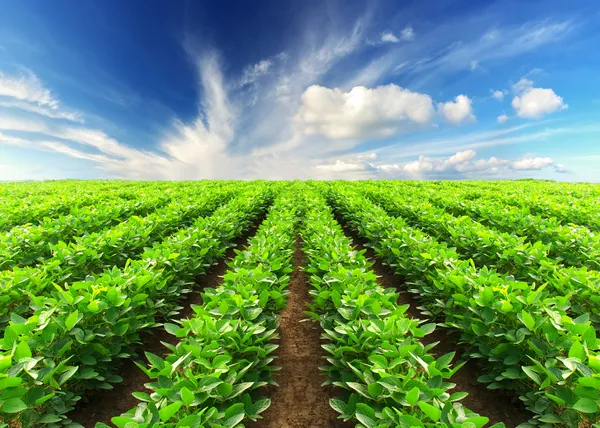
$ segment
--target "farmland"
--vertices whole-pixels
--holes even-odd
[[[353,427],[600,427],[600,186],[531,181],[407,182],[403,181],[311,182],[224,181],[170,182],[60,181],[0,184],[0,427]]]

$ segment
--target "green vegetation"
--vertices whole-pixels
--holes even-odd
[[[304,313],[322,335],[324,398],[329,400],[333,415],[360,428],[417,427],[502,427],[504,422],[472,406],[456,375],[468,360],[475,360],[481,385],[523,402],[531,416],[520,427],[600,427],[600,188],[594,185],[531,181],[505,182],[179,182],[59,182],[0,184],[0,427],[80,427],[73,411],[81,400],[93,402],[99,391],[110,390],[123,381],[125,361],[133,360],[145,379],[133,394],[136,400],[95,427],[141,428],[152,427],[242,427],[246,422],[259,420],[277,397],[277,354],[281,311],[286,308],[292,274],[303,268],[310,286]],[[398,278],[397,284],[387,284],[374,273],[374,261],[350,239],[360,237]],[[226,270],[215,286],[201,287],[202,278],[229,253]],[[443,348],[453,351],[440,354],[427,336],[444,330],[458,338]],[[407,290],[413,293],[423,315],[416,318],[399,297]],[[147,346],[152,335],[172,337],[159,351]],[[303,265],[293,256],[297,245],[305,257]],[[184,303],[193,291],[199,294],[193,304]]]

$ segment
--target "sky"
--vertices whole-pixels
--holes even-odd
[[[590,0],[575,2],[556,1],[362,1],[288,0],[199,2],[195,1],[72,1],[68,0],[16,2],[0,0],[0,180],[87,179],[107,178],[177,180],[216,179],[506,179],[528,178],[600,182],[600,28],[600,3]]]

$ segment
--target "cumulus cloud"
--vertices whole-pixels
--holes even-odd
[[[370,89],[362,86],[355,87],[347,93],[336,88],[332,89],[316,85],[310,86],[302,95],[302,103],[295,119],[298,126],[306,135],[320,134],[332,139],[354,139],[383,138],[392,136],[405,129],[429,123],[433,117],[434,111],[433,102],[428,95],[415,92],[391,84]]]
[[[402,41],[410,41],[414,40],[415,34],[414,29],[410,25],[402,29],[400,33],[400,37],[398,37],[391,31],[387,30],[381,33],[380,40],[383,43],[398,43]]]
[[[513,163],[513,168],[516,170],[540,170],[554,164],[554,162],[551,158],[547,157],[544,158],[540,157],[532,157],[528,156],[522,158],[518,160]]]
[[[503,114],[497,117],[497,122],[500,124],[504,124],[509,118],[508,116]]]
[[[515,96],[512,102],[512,106],[519,117],[528,118],[540,118],[545,115],[568,108],[568,105],[564,104],[562,97],[558,96],[552,89],[546,88],[531,88],[526,90],[519,96]]]
[[[562,97],[558,96],[552,89],[546,88],[536,88],[532,80],[523,77],[518,82],[513,85],[513,92],[516,94],[512,101],[512,106],[519,117],[528,118],[540,118],[546,114],[550,114],[563,109],[567,109],[568,105],[564,104]]]
[[[476,159],[477,153],[472,150],[464,150],[457,153],[447,158],[438,158],[423,156],[412,162],[396,164],[386,164],[372,167],[383,176],[408,177],[416,177],[421,178],[447,176],[453,175],[473,177],[494,174],[506,174],[512,171],[538,171],[552,166],[557,171],[566,169],[563,164],[557,164],[550,158],[533,157],[529,155],[513,161],[492,157],[485,159]]]
[[[504,99],[504,95],[505,95],[504,91],[498,90],[492,90],[492,95],[496,100],[501,101]]]
[[[400,39],[393,34],[392,32],[388,31],[384,31],[381,35],[381,36],[380,40],[385,43],[396,43],[400,42]]]
[[[566,174],[572,174],[572,171],[566,168],[564,164],[554,164],[554,168],[557,173]]]
[[[455,99],[455,101],[449,101],[445,103],[438,103],[438,113],[448,122],[452,124],[458,124],[475,120],[475,116],[473,114],[471,105],[473,101],[465,95],[458,95]]]
[[[476,152],[472,150],[467,150],[459,152],[458,152],[450,157],[447,162],[451,165],[454,165],[459,164],[470,161],[471,160],[476,156]]]
[[[413,27],[409,25],[402,30],[401,35],[402,39],[405,41],[410,41],[414,39],[415,37],[415,33]]]

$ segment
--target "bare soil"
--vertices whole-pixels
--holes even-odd
[[[133,358],[123,362],[120,372],[123,381],[114,385],[113,389],[95,391],[85,399],[78,402],[75,408],[69,415],[72,420],[87,428],[93,428],[98,421],[113,427],[110,421],[112,417],[118,416],[137,406],[139,401],[130,394],[134,392],[152,392],[143,386],[151,380],[136,365]],[[195,289],[179,304],[182,308],[176,317],[169,321],[182,319],[190,317],[193,313],[192,305],[198,305],[202,303],[201,292],[206,288],[217,288],[222,282],[224,273],[228,270],[227,261],[235,257],[235,249],[245,247],[253,236],[263,219],[262,218],[241,237],[233,241],[235,246],[228,249],[226,255],[204,275],[197,278]],[[139,360],[144,364],[148,363],[144,355],[145,351],[164,357],[169,351],[161,342],[176,344],[178,339],[165,331],[163,327],[159,326],[151,331],[142,334],[142,345],[138,348]]]
[[[533,417],[531,413],[527,411],[521,401],[514,397],[508,395],[503,391],[487,389],[486,385],[477,381],[478,377],[483,374],[481,368],[477,365],[475,360],[467,359],[465,365],[452,377],[451,381],[456,384],[455,391],[466,392],[470,395],[460,401],[465,407],[490,419],[490,425],[503,421],[507,428],[513,428]],[[396,288],[400,294],[398,303],[410,305],[407,312],[411,317],[424,320],[429,319],[418,309],[419,304],[412,293],[408,292],[401,278],[395,275],[388,266],[383,264],[371,248],[365,246],[365,241],[344,224],[340,222],[347,236],[351,238],[358,249],[366,249],[365,255],[374,262],[373,269],[378,276],[378,281],[381,286]],[[421,340],[425,344],[440,342],[431,350],[432,354],[438,357],[454,351],[456,355],[454,360],[455,364],[465,360],[459,358],[465,349],[458,345],[459,335],[446,328],[438,326],[434,332],[426,336]]]
[[[353,425],[337,419],[338,413],[329,406],[329,399],[335,396],[334,388],[321,386],[325,379],[318,367],[326,363],[322,357],[326,354],[321,347],[320,330],[319,325],[310,321],[301,322],[308,317],[303,313],[310,298],[309,293],[310,286],[307,276],[301,267],[305,263],[300,240],[296,243],[295,258],[295,269],[290,280],[287,307],[280,313],[280,337],[276,363],[282,367],[276,380],[280,386],[265,388],[264,395],[272,399],[271,405],[263,414],[263,419],[245,425],[250,428],[345,428]]]

